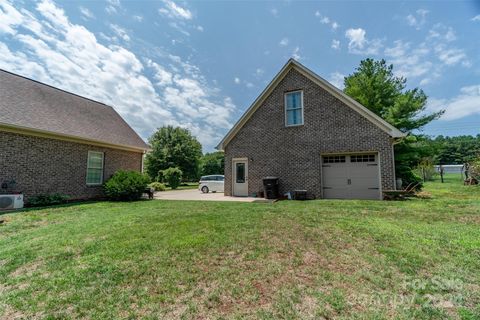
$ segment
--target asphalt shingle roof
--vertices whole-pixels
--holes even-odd
[[[148,150],[148,146],[112,107],[62,90],[0,69],[0,124],[4,124],[24,127],[65,135],[117,145]]]

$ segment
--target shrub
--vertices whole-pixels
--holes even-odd
[[[416,189],[420,191],[423,187],[422,178],[416,174],[415,173],[414,171],[407,166],[399,166],[397,169],[397,178],[401,178],[402,180],[402,184],[403,188],[405,188],[410,185],[413,184],[417,184]]]
[[[181,182],[182,176],[182,171],[178,168],[175,167],[171,167],[167,169],[162,171],[162,176],[163,174],[164,179],[172,189],[177,189]]]
[[[469,163],[469,176],[478,180],[480,180],[480,157],[477,158]]]
[[[432,181],[437,173],[434,167],[433,162],[428,158],[424,158],[414,170],[414,174],[418,176],[424,181]]]
[[[158,182],[153,182],[148,185],[151,189],[152,188],[156,191],[164,191],[166,190],[166,186],[162,183]]]
[[[69,199],[70,197],[66,195],[58,193],[53,193],[55,194],[42,194],[35,196],[29,197],[28,200],[28,206],[34,207],[47,206],[66,203]]]
[[[147,175],[134,171],[124,171],[120,170],[115,173],[109,180],[107,180],[104,186],[105,193],[108,198],[112,200],[123,201],[128,201],[140,199],[143,193],[147,187],[150,181]]]

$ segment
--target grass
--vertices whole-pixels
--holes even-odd
[[[193,189],[197,189],[199,185],[198,182],[183,182],[179,187],[178,185],[177,189],[172,189],[171,187],[167,185],[166,187],[166,191],[177,190],[184,190]]]
[[[0,318],[104,318],[253,319],[480,319],[480,187],[461,185],[460,176],[447,176],[446,183],[428,182],[425,189],[431,198],[399,202],[361,201],[284,201],[273,204],[214,202],[143,201],[130,203],[97,202],[63,206],[12,213],[0,216],[7,221],[0,227]]]

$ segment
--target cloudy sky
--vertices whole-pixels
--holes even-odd
[[[314,71],[341,88],[344,76],[350,74],[365,57],[384,58],[394,65],[397,74],[407,77],[409,87],[420,87],[429,95],[429,110],[447,109],[443,118],[425,127],[425,133],[432,135],[480,134],[480,5],[476,2],[354,2],[309,2],[287,1],[279,2],[185,1],[49,1],[34,2],[19,0],[0,0],[0,68],[13,72],[110,104],[146,139],[160,126],[170,124],[189,128],[204,145],[204,151],[211,151],[289,58],[293,57]]]

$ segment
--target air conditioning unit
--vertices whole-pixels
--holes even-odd
[[[0,210],[18,209],[23,208],[24,205],[23,194],[11,194],[9,195],[0,195]]]

